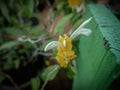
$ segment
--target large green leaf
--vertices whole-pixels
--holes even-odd
[[[88,24],[84,27],[91,29],[92,30],[92,34],[88,37],[84,36],[81,35],[79,39],[80,42],[79,45],[77,56],[76,62],[78,70],[79,70],[77,74],[74,79],[73,86],[73,90],[109,90],[108,86],[109,86],[113,79],[114,80],[119,74],[120,76],[120,66],[117,64],[119,64],[120,56],[120,41],[119,37],[120,35],[120,23],[119,21],[113,14],[109,9],[102,5],[94,4],[92,4],[87,6],[86,13],[84,17],[84,20],[92,16],[94,18],[90,21],[92,22]],[[118,90],[114,88],[113,88],[112,90]],[[114,50],[115,52],[112,51]]]
[[[60,66],[58,65],[53,65],[48,67],[43,71],[43,72],[41,76],[42,80],[44,80],[44,81],[48,79],[49,80],[53,80],[56,76],[59,70],[60,70]]]
[[[30,80],[31,84],[32,90],[39,90],[40,83],[40,79],[38,78],[33,78]]]
[[[65,26],[71,18],[73,15],[74,14],[71,14],[67,15],[61,18],[60,20],[57,24],[55,28],[55,33],[57,33],[62,34],[64,30]]]

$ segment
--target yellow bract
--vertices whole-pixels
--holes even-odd
[[[68,3],[71,8],[81,4],[81,1],[83,0],[68,0]]]
[[[60,45],[58,46],[57,47],[58,52],[56,58],[59,63],[60,63],[61,67],[62,67],[66,68],[68,63],[76,57],[75,53],[72,49],[72,43],[70,38],[69,38],[65,33],[63,37],[59,37],[58,43],[59,41]]]

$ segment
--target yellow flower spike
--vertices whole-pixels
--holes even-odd
[[[71,8],[72,8],[81,4],[82,0],[68,0],[68,3]]]
[[[58,47],[57,45],[58,54],[57,52],[56,60],[60,63],[61,67],[62,67],[66,68],[68,63],[76,57],[75,53],[72,49],[72,43],[70,38],[69,38],[65,33],[63,37],[59,37],[58,43],[59,41],[60,45]]]
[[[66,68],[69,62],[71,62],[76,56],[75,52],[72,50],[72,40],[73,40],[81,34],[89,36],[87,35],[90,35],[91,31],[90,29],[83,28],[85,25],[91,21],[92,17],[90,17],[90,18],[84,21],[72,34],[68,37],[68,35],[64,34],[64,35],[59,37],[58,41],[53,41],[47,44],[45,48],[44,47],[44,51],[47,51],[55,47],[57,47],[57,52],[58,50],[56,57],[56,59],[60,65],[62,67]]]

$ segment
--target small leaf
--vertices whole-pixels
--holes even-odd
[[[8,34],[17,35],[15,36],[20,35],[24,35],[25,33],[21,30],[17,28],[13,27],[8,27],[4,29]]]
[[[78,19],[73,25],[74,30],[76,28],[81,24],[82,24],[83,20],[83,18]]]
[[[72,78],[77,74],[77,70],[75,66],[74,68],[70,63],[68,66],[68,69],[67,74],[68,78]]]
[[[26,0],[23,2],[24,4],[23,8],[22,6],[23,15],[28,18],[31,18],[33,14],[34,6],[34,0]]]
[[[14,60],[14,64],[16,69],[18,69],[20,64],[20,60]]]
[[[55,33],[58,32],[56,33],[62,34],[65,27],[65,26],[73,15],[74,14],[71,14],[67,15],[60,19],[60,20],[57,24],[55,28]]]
[[[20,25],[20,21],[14,16],[11,16],[10,19],[10,23],[14,25],[15,26],[19,26]],[[12,28],[13,28],[13,27],[12,26]]]
[[[32,90],[39,90],[40,83],[40,79],[38,78],[31,78],[31,81],[30,79]]]
[[[11,48],[19,44],[21,42],[17,41],[9,41],[11,42],[7,42],[3,44],[0,46],[0,50],[7,49]]]
[[[0,10],[2,14],[5,18],[6,19],[9,21],[10,20],[9,9],[8,9],[6,4],[2,2],[0,2]]]
[[[5,78],[0,72],[0,84]]]
[[[51,80],[53,80],[56,76],[59,70],[60,70],[60,66],[58,65],[54,65],[47,67],[43,72],[41,76],[42,80],[45,81],[46,79]]]
[[[46,34],[46,33],[43,27],[39,26],[35,26],[30,29],[31,30],[26,31],[29,36],[36,36],[34,37],[39,36],[42,34]]]

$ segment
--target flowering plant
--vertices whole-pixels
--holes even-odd
[[[88,35],[92,32],[91,31],[90,29],[82,28],[93,18],[90,18],[87,20],[78,27],[70,36],[70,37],[66,34],[62,35],[64,36],[59,36],[59,40],[57,41],[52,41],[48,43],[44,49],[44,51],[47,51],[55,47],[57,47],[58,53],[57,51],[57,56],[55,57],[56,59],[60,64],[60,66],[66,68],[68,63],[76,57],[75,53],[72,49],[72,40],[74,39],[81,34]]]
[[[45,83],[43,85],[42,90],[46,84],[48,80],[50,80],[54,79],[54,78],[59,70],[61,69],[59,68],[63,68],[66,69],[66,68],[70,70],[74,73],[76,73],[75,69],[76,68],[72,66],[75,65],[74,62],[75,57],[77,57],[77,55],[73,49],[74,45],[73,47],[72,41],[81,34],[86,35],[90,35],[91,31],[90,29],[84,28],[85,25],[91,21],[92,17],[91,17],[85,21],[74,31],[72,33],[70,36],[66,34],[62,35],[64,36],[59,36],[59,37],[58,41],[52,41],[47,44],[44,49],[45,52],[50,50],[52,49],[56,49],[55,47],[57,47],[57,54],[56,54],[55,58],[59,64],[52,66],[54,67],[50,66],[50,68],[48,68],[43,72],[42,76],[45,77],[45,76],[44,76],[47,71],[49,73],[46,75]],[[51,76],[52,74],[52,78]]]

